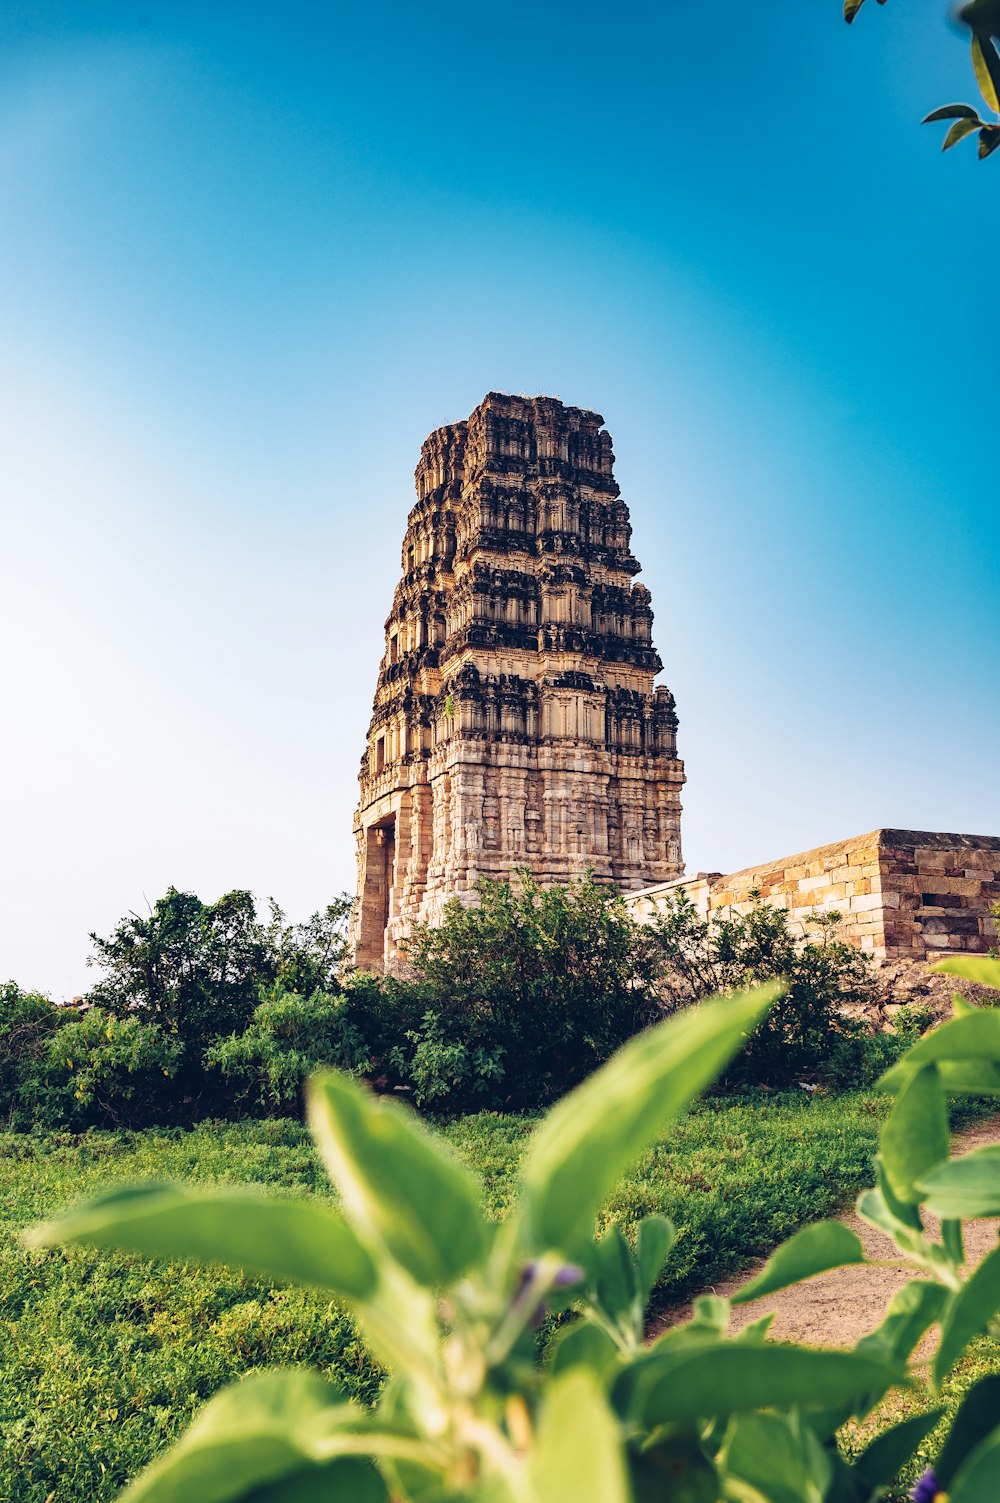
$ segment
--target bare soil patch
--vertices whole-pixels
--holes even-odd
[[[765,1314],[774,1312],[771,1338],[817,1346],[850,1347],[867,1332],[877,1326],[893,1293],[914,1275],[911,1266],[892,1257],[896,1250],[887,1237],[865,1224],[853,1211],[845,1209],[838,1218],[859,1235],[869,1258],[893,1260],[885,1266],[856,1265],[831,1272],[733,1310],[730,1328],[734,1333]],[[966,1253],[970,1264],[977,1264],[997,1243],[1000,1219],[983,1219],[966,1223]],[[962,1154],[980,1147],[1000,1143],[1000,1114],[959,1131],[953,1138],[953,1151]],[[650,1337],[691,1316],[691,1300],[660,1310],[651,1322]],[[704,1288],[701,1292],[730,1297],[765,1265],[762,1259],[735,1276]]]

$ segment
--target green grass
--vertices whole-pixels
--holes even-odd
[[[157,1177],[256,1180],[282,1186],[319,1186],[322,1177],[301,1128],[281,1122],[199,1129],[189,1133],[63,1134],[42,1138],[8,1135],[0,1140],[0,1218],[5,1222],[0,1247],[0,1499],[28,1503],[67,1499],[107,1500],[173,1436],[220,1385],[252,1368],[277,1363],[306,1362],[330,1373],[361,1399],[375,1396],[381,1379],[347,1317],[324,1297],[299,1289],[283,1289],[227,1271],[162,1266],[82,1249],[43,1254],[25,1253],[10,1234],[81,1195],[117,1180]]]
[[[771,1095],[761,1092],[746,1096],[710,1098],[696,1105],[658,1146],[644,1156],[611,1199],[605,1215],[628,1228],[651,1211],[668,1213],[680,1232],[658,1288],[658,1302],[668,1302],[739,1269],[753,1256],[765,1253],[797,1226],[828,1213],[869,1183],[878,1130],[889,1105],[887,1098],[872,1094],[811,1097],[802,1092]],[[444,1128],[446,1136],[483,1180],[486,1202],[492,1213],[503,1215],[513,1194],[515,1165],[532,1126],[529,1120],[482,1114],[462,1119]]]
[[[16,1240],[19,1229],[112,1182],[148,1178],[254,1181],[290,1191],[329,1193],[305,1130],[289,1120],[238,1124],[205,1124],[191,1131],[0,1136],[0,1503],[43,1503],[75,1499],[103,1503],[185,1425],[199,1405],[223,1383],[253,1368],[279,1363],[306,1362],[326,1372],[362,1401],[374,1398],[382,1379],[342,1309],[321,1296],[222,1271],[162,1265],[80,1249],[27,1254]],[[658,1291],[663,1301],[708,1284],[769,1249],[803,1222],[828,1213],[867,1182],[885,1099],[857,1093],[833,1098],[764,1095],[699,1103],[637,1166],[613,1197],[607,1213],[627,1226],[651,1210],[672,1215],[681,1232]],[[481,1178],[490,1214],[502,1215],[511,1202],[516,1167],[532,1127],[530,1119],[481,1114],[446,1125],[445,1135]]]
[[[943,1417],[921,1443],[910,1462],[903,1470],[885,1496],[884,1503],[907,1503],[914,1484],[925,1470],[932,1465],[950,1430],[957,1410],[968,1389],[980,1378],[1000,1372],[1000,1342],[984,1337],[972,1343],[944,1381],[939,1394],[934,1394],[929,1384],[918,1378],[911,1389],[895,1389],[864,1424],[850,1423],[841,1435],[846,1454],[857,1455],[881,1430],[939,1406],[945,1410]]]

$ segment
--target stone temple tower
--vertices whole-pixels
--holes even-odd
[[[597,877],[629,890],[681,876],[680,810],[683,764],[677,759],[675,702],[667,687],[652,688],[662,662],[652,646],[650,594],[632,581],[640,566],[631,551],[629,514],[613,475],[612,442],[600,416],[547,397],[526,398],[490,393],[467,421],[440,428],[424,442],[416,475],[417,502],[410,512],[361,771],[357,816],[358,896],[352,937],[358,966],[379,969],[394,963],[413,921],[437,922],[448,898],[470,896],[480,876],[508,878],[515,867],[528,867],[539,880],[565,882],[592,867]]]

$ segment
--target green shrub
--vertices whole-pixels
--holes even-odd
[[[402,1041],[389,1049],[387,1060],[394,1072],[412,1089],[414,1100],[423,1107],[458,1100],[495,1099],[503,1090],[507,1046],[501,1043],[470,1045],[454,1037],[448,1038],[441,1015],[432,1008],[424,1012],[417,1028],[406,1030]]]
[[[323,909],[312,914],[303,924],[288,924],[285,915],[273,899],[269,899],[270,919],[264,931],[275,983],[281,991],[307,996],[318,993],[333,994],[338,990],[338,978],[347,956],[347,926],[353,907],[353,898],[342,893]]]
[[[105,1010],[123,1017],[139,1013],[146,1022],[157,1024],[186,1048],[192,1068],[200,1062],[200,1051],[216,1038],[246,1025],[257,1002],[259,986],[272,980],[275,964],[262,926],[257,919],[253,896],[248,891],[230,891],[213,904],[204,904],[197,896],[171,887],[146,916],[131,914],[122,919],[111,937],[90,936],[95,952],[93,962],[106,973],[88,995],[88,999]]]
[[[271,996],[272,988],[309,995],[330,987],[344,956],[344,931],[352,900],[339,898],[302,924],[290,924],[272,899],[268,923],[259,920],[252,893],[240,889],[227,893],[212,905],[171,886],[145,916],[129,914],[107,939],[91,934],[95,954],[91,961],[105,973],[87,997],[105,1012],[155,1025],[179,1047],[172,1072],[177,1082],[175,1093],[191,1117],[225,1110],[230,1104],[222,1069],[206,1074],[205,1057],[221,1040],[252,1030],[250,1049],[262,1041],[255,1020],[256,1007]],[[274,1084],[281,1094],[287,1092],[278,1068]]]
[[[349,999],[318,992],[306,997],[275,986],[254,1012],[247,1030],[211,1045],[204,1056],[207,1067],[223,1076],[238,1108],[255,1113],[298,1112],[302,1104],[302,1090],[305,1079],[318,1065],[331,1065],[355,1073],[369,1071],[372,1059],[366,1039],[352,1021]]]
[[[820,922],[822,939],[802,941],[791,934],[787,912],[762,902],[755,893],[749,912],[702,919],[683,890],[671,895],[649,927],[662,956],[664,992],[668,1010],[713,994],[726,994],[779,976],[787,979],[788,989],[730,1068],[727,1080],[757,1082],[780,1088],[804,1078],[833,1084],[864,1083],[885,1069],[894,1042],[874,1042],[883,1023],[880,988],[869,958],[860,950],[835,938],[838,915],[825,915]],[[896,1054],[906,1045],[896,1040]]]
[[[423,1099],[455,1111],[490,1106],[506,1110],[533,1109],[552,1101],[585,1078],[627,1039],[653,1019],[655,960],[646,937],[629,915],[619,892],[588,877],[565,886],[543,887],[523,870],[510,882],[481,880],[476,907],[449,902],[440,927],[418,926],[410,938],[407,956],[415,981],[395,986],[395,1003],[410,1014],[384,1056],[391,1075]]]
[[[60,1027],[77,1016],[75,1010],[58,1008],[44,994],[23,991],[13,980],[0,985],[0,1117],[10,1126],[23,1127],[31,1124],[30,1104],[37,1096],[48,1041]]]
[[[181,1042],[168,1036],[161,1027],[135,1016],[118,1018],[95,1007],[76,1021],[67,1024],[49,1037],[30,1091],[24,1093],[24,1110],[37,1124],[79,1128],[93,1125],[135,1126],[173,1119],[184,1106],[177,1098],[176,1079],[184,1059]]]

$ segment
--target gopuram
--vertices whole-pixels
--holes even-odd
[[[566,882],[587,870],[628,892],[681,876],[680,794],[685,772],[677,757],[674,697],[652,680],[663,665],[651,642],[650,592],[632,581],[641,567],[631,551],[629,512],[614,478],[612,442],[600,416],[547,397],[526,398],[490,393],[467,421],[440,428],[424,442],[416,474],[417,503],[410,512],[360,776],[360,801],[356,816],[358,895],[352,934],[356,965],[375,970],[392,965],[413,922],[437,922],[449,898],[470,898],[480,877],[508,878],[516,867],[528,868],[542,882]]]

